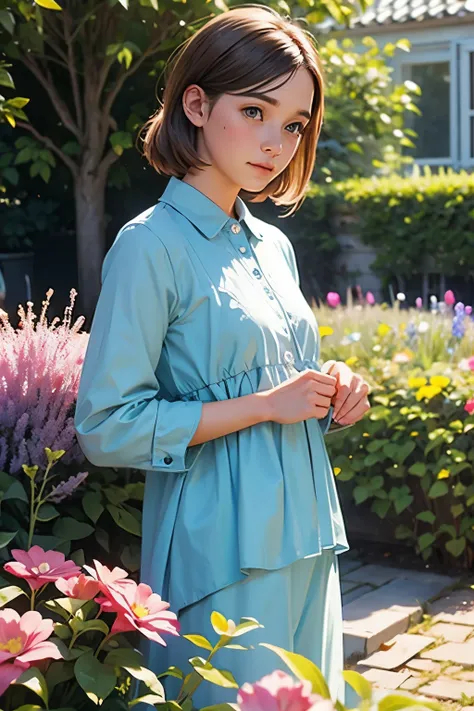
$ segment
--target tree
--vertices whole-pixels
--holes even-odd
[[[114,105],[125,83],[137,72],[163,65],[171,50],[192,33],[208,17],[228,9],[223,0],[194,0],[179,2],[171,0],[39,0],[0,0],[0,47],[13,62],[19,62],[31,72],[48,98],[47,110],[53,108],[59,124],[48,117],[48,131],[41,131],[29,122],[23,110],[27,99],[13,98],[13,103],[0,105],[0,114],[14,126],[30,133],[43,147],[40,152],[23,141],[16,162],[36,161],[34,171],[47,180],[59,157],[71,173],[74,189],[79,287],[82,309],[88,317],[92,314],[100,286],[100,271],[105,249],[105,194],[110,169],[126,149],[134,146],[134,134],[126,125],[120,128],[114,115]],[[299,15],[311,14],[311,21],[319,21],[330,14],[339,21],[349,17],[360,7],[365,7],[365,0],[330,0],[300,0],[292,7],[283,0],[276,0],[276,7],[290,15],[292,8]]]

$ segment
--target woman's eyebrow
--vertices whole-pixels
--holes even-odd
[[[244,97],[260,99],[274,106],[279,106],[280,102],[276,99],[265,94],[257,92],[249,92],[244,94],[239,94],[239,96]],[[294,112],[308,119],[311,119],[311,115],[308,111],[304,110],[299,110]]]

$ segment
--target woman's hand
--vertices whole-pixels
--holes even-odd
[[[336,377],[336,392],[332,399],[333,411],[333,420],[342,425],[350,425],[362,419],[367,411],[371,408],[368,400],[369,388],[367,384],[361,376],[354,373],[344,362],[332,361],[328,361],[322,365],[322,372]]]
[[[313,370],[306,370],[263,393],[268,407],[268,420],[277,422],[281,424],[291,424],[311,418],[322,419],[327,415],[333,398],[336,392],[336,377]]]

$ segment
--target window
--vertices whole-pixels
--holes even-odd
[[[467,42],[460,45],[460,125],[461,144],[460,147],[461,167],[470,167],[474,166],[474,42]]]
[[[451,78],[449,61],[442,62],[420,62],[403,65],[402,76],[403,81],[410,80],[419,85],[422,90],[422,95],[416,99],[416,103],[421,112],[421,116],[411,112],[407,113],[406,126],[417,133],[418,137],[413,139],[417,147],[409,152],[417,159],[427,160],[438,159],[451,159],[451,135],[450,84]]]

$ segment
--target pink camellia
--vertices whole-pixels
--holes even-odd
[[[151,587],[143,583],[137,584],[131,580],[132,585],[128,585],[119,590],[113,586],[104,591],[105,597],[96,599],[104,611],[117,613],[117,617],[111,629],[112,634],[129,631],[138,630],[149,639],[165,646],[167,646],[160,633],[170,634],[178,636],[180,627],[175,613],[168,610],[170,604],[162,600],[160,596],[152,591]]]
[[[416,306],[419,310],[420,309],[423,307],[423,299],[421,297],[417,297],[416,300]]]
[[[474,397],[467,401],[467,402],[464,409],[470,414],[470,415],[474,413]]]
[[[62,657],[57,646],[51,642],[46,641],[53,632],[53,621],[49,619],[43,619],[38,611],[29,611],[21,616],[14,610],[9,608],[0,611],[0,695],[1,697],[9,685],[17,680],[25,670],[29,668],[33,663],[46,659],[61,659]]]
[[[44,551],[41,547],[36,545],[26,551],[15,549],[11,552],[17,562],[9,562],[4,565],[4,569],[8,572],[27,581],[31,589],[35,590],[50,582],[54,582],[61,578],[68,579],[81,573],[80,568],[72,561],[65,561],[65,554],[55,551]]]
[[[369,305],[374,305],[376,300],[374,294],[370,291],[369,290],[366,294],[366,300]]]
[[[277,670],[252,684],[246,683],[239,689],[237,700],[240,711],[334,711],[334,707],[331,701],[324,699],[320,696],[311,692],[311,682],[307,680],[303,681],[297,681],[281,670]]]
[[[85,575],[81,573],[79,576],[72,577],[68,579],[61,578],[55,581],[55,584],[59,591],[71,598],[88,601],[87,600],[93,600],[100,590],[100,583],[93,578]]]
[[[336,308],[339,304],[340,306],[341,300],[340,295],[336,292],[329,292],[327,295],[327,301],[328,305],[334,308]]]
[[[444,296],[444,300],[445,304],[449,306],[453,306],[454,305],[456,300],[454,294],[452,290],[447,290]]]

